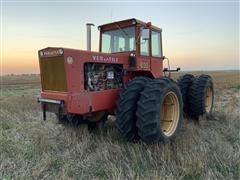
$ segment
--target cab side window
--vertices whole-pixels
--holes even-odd
[[[152,50],[151,54],[152,52],[152,56],[157,57],[162,57],[162,53],[161,50],[162,52],[161,43],[161,36],[160,32],[152,31],[151,44]]]
[[[140,55],[147,56],[149,56],[149,38],[150,34],[149,29],[144,29],[142,26],[141,30],[140,43]]]

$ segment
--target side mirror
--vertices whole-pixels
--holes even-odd
[[[144,41],[145,40],[149,40],[150,38],[150,30],[148,29],[142,29],[141,34],[141,35]]]

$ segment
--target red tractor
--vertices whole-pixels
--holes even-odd
[[[162,51],[162,30],[149,22],[146,23],[136,19],[129,19],[99,26],[100,34],[99,52],[90,51],[90,42],[91,32],[87,30],[88,44],[88,51],[74,49],[50,47],[38,51],[40,68],[42,89],[41,96],[38,100],[42,106],[44,121],[46,118],[46,112],[52,112],[56,114],[60,122],[67,122],[76,125],[83,123],[87,123],[89,127],[93,127],[106,119],[108,115],[116,115],[116,124],[121,134],[129,140],[141,139],[145,142],[149,143],[169,140],[174,137],[176,133],[179,129],[183,118],[183,113],[193,118],[197,118],[202,115],[207,113],[211,113],[213,105],[213,85],[211,77],[207,75],[202,75],[195,77],[190,74],[182,75],[176,83],[169,77],[164,75],[177,70],[163,69],[163,62],[165,58]],[[87,24],[87,29],[90,30],[92,24]]]

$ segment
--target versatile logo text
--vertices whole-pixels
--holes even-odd
[[[114,57],[107,57],[94,55],[93,54],[92,59],[95,61],[108,62],[117,63],[118,62],[118,58]]]

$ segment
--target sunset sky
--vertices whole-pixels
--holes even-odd
[[[132,18],[136,18],[146,22],[151,21],[153,25],[157,26],[163,29],[163,47],[164,55],[170,59],[171,66],[174,68],[180,66],[182,70],[219,70],[240,69],[239,60],[239,2],[193,2],[147,2],[106,2],[70,2],[66,1],[50,2],[33,1],[29,2],[25,2],[9,1],[1,1],[1,74],[39,73],[37,50],[47,47],[63,47],[79,49],[86,49],[86,29],[85,24],[90,22],[95,24],[92,33],[92,50],[98,51],[99,33],[96,26],[114,21]]]

